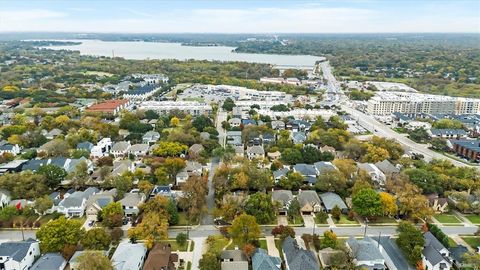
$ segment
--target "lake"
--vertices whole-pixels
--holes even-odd
[[[170,43],[148,42],[135,41],[127,42],[114,42],[95,40],[68,40],[82,43],[80,45],[66,46],[51,46],[46,48],[57,50],[61,49],[78,51],[83,55],[106,56],[110,57],[114,54],[117,57],[122,57],[126,59],[135,59],[139,60],[152,59],[169,59],[186,60],[190,59],[201,60],[234,61],[241,61],[255,63],[262,63],[271,64],[280,68],[300,68],[311,69],[314,65],[316,61],[323,60],[323,57],[307,55],[285,55],[267,54],[237,53],[231,52],[235,49],[234,47],[220,46],[201,47],[197,46],[183,46],[179,43]]]

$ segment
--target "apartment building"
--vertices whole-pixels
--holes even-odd
[[[370,99],[367,104],[367,113],[374,115],[389,115],[395,112],[410,114],[472,114],[480,112],[480,99],[470,99],[436,95],[402,92],[378,92],[375,96]]]
[[[207,104],[202,102],[188,101],[146,101],[142,102],[139,109],[144,110],[151,110],[155,111],[161,115],[167,114],[174,110],[181,111],[187,114],[194,116],[205,114],[209,116],[212,112],[212,107]]]

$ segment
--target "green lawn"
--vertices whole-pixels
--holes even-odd
[[[187,251],[188,243],[188,242],[184,245],[180,245],[175,241],[177,240],[168,240],[166,241],[161,241],[164,242],[169,243],[171,247],[172,251]]]
[[[188,251],[193,252],[195,246],[195,242],[193,241],[191,241],[190,248],[190,250]]]
[[[188,261],[187,266],[187,270],[191,270],[192,265],[191,261]]]
[[[338,222],[335,220],[333,221],[337,224],[341,224],[354,225],[358,224],[357,220],[356,219],[352,220],[350,220],[349,221],[348,216],[342,214],[339,221]]]
[[[446,223],[456,224],[460,224],[461,222],[456,216],[452,214],[448,214],[444,213],[445,214],[438,214],[434,215],[434,218],[438,220],[439,222],[443,224]]]
[[[190,224],[189,224],[187,220],[186,213],[184,212],[179,212],[178,215],[179,219],[178,226],[184,226],[191,225],[189,226],[196,225],[198,224],[198,222],[194,220],[190,220]]]
[[[220,235],[216,235],[214,236],[210,236],[207,240],[208,245],[208,249],[210,252],[217,253],[221,252],[225,246],[229,243],[229,240],[226,238]]]
[[[480,224],[480,215],[466,215],[466,218],[471,222],[475,224]]]
[[[259,240],[260,249],[261,248],[267,250],[267,243],[266,239],[263,239]]]
[[[471,247],[475,249],[480,246],[480,237],[475,237],[471,236],[473,237],[461,237],[464,241],[468,243]]]
[[[453,239],[449,237],[448,240],[450,248],[451,247],[456,247],[457,245],[457,244]]]

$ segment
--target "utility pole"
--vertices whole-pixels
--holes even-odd
[[[366,234],[368,225],[368,218],[365,218],[365,223],[364,236],[365,238]]]

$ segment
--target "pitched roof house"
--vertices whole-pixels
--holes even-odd
[[[432,233],[428,231],[428,232],[424,233],[425,244],[424,248],[422,252],[422,261],[424,266],[428,269],[439,269],[446,270],[451,269],[452,266],[449,258],[450,252]]]
[[[198,158],[203,150],[204,150],[204,147],[200,144],[193,144],[189,149],[189,151],[188,152],[190,157],[194,158]]]
[[[135,144],[131,146],[128,150],[128,153],[136,157],[143,156],[147,155],[149,151],[149,145],[144,143],[145,144]]]
[[[365,171],[371,178],[374,183],[380,186],[384,186],[386,181],[386,177],[384,173],[372,163],[357,163],[358,168]]]
[[[262,158],[265,156],[265,152],[263,146],[258,146],[254,145],[256,146],[247,147],[246,154],[247,152],[247,156],[249,159]]]
[[[139,213],[139,205],[143,203],[144,202],[146,198],[145,194],[139,192],[137,193],[130,192],[125,194],[124,198],[120,200],[120,202],[124,211],[124,215],[127,216],[131,216],[135,214],[135,215]]]
[[[117,190],[115,189],[111,189],[111,190],[103,192],[97,193],[89,197],[86,203],[86,213],[88,218],[95,220],[97,219],[97,215],[103,208],[109,204],[109,203],[114,202],[114,198],[117,194]]]
[[[58,205],[57,210],[59,213],[63,213],[67,217],[82,217],[84,214],[86,206],[86,203],[89,197],[99,192],[98,188],[90,187],[83,191],[77,191],[62,200]]]
[[[282,263],[280,258],[271,256],[267,254],[267,252],[263,249],[259,248],[258,247],[252,257],[252,270],[281,270],[281,263]]]
[[[416,270],[407,260],[402,251],[398,246],[395,241],[395,239],[393,239],[389,236],[381,236],[379,239],[378,237],[370,238],[378,244],[380,252],[383,256],[385,260],[385,265],[391,270]]]
[[[129,141],[119,141],[121,142],[116,142],[112,147],[110,151],[110,153],[114,155],[114,157],[126,156],[128,153],[129,148],[130,150],[131,145]]]
[[[357,267],[377,270],[381,270],[386,269],[385,264],[385,260],[383,256],[375,243],[372,239],[367,236],[360,240],[355,239],[352,235],[346,242],[347,247],[351,250],[352,254],[355,259],[355,263]]]
[[[2,189],[0,189],[0,208],[2,208],[6,206],[10,203],[11,199],[11,196],[9,191]]]
[[[143,267],[143,270],[176,270],[175,264],[178,260],[178,255],[175,253],[171,253],[171,248],[170,244],[162,243],[157,243],[150,251]]]
[[[345,203],[339,195],[335,193],[331,192],[328,192],[320,194],[320,198],[324,207],[325,211],[328,213],[336,206],[337,206],[341,209],[343,213],[347,213],[348,209],[347,205]]]
[[[39,242],[29,239],[25,241],[11,242],[5,242],[0,244],[0,266],[4,266],[2,269],[8,270],[25,269],[29,269],[33,264],[36,257],[40,255]]]
[[[138,270],[142,269],[146,255],[147,251],[146,246],[142,243],[137,243],[135,244],[127,242],[121,242],[118,246],[113,255],[111,259],[113,268],[116,270]]]
[[[274,190],[272,193],[272,201],[274,202],[278,202],[280,205],[278,209],[279,214],[282,215],[286,215],[289,206],[291,201],[293,200],[293,195],[291,191],[289,190]]]
[[[67,262],[60,253],[46,253],[40,257],[30,269],[31,270],[63,270],[66,266]]]
[[[310,214],[318,212],[320,212],[322,208],[321,203],[321,201],[317,193],[313,190],[301,190],[298,195],[297,198],[300,204],[302,214]]]
[[[289,236],[287,236],[282,244],[283,253],[284,255],[286,268],[289,270],[316,270],[320,269],[320,268],[313,252],[309,250],[306,250],[300,247],[296,241],[296,240]]]
[[[241,250],[225,250],[220,253],[221,262],[221,269],[224,270],[248,270],[248,266],[249,266],[247,258],[243,253]]]
[[[159,132],[153,131],[147,131],[142,137],[143,144],[144,143],[149,144],[149,145],[154,143],[158,141],[160,139],[160,135]]]

